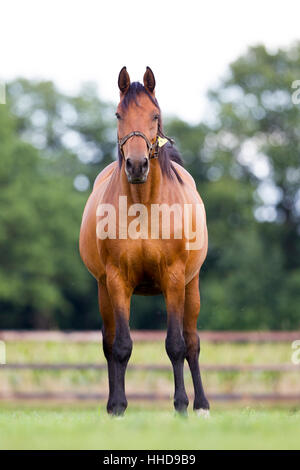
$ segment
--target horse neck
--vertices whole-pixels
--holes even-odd
[[[144,184],[129,184],[124,168],[124,164],[122,164],[121,171],[121,192],[127,195],[129,200],[133,203],[147,204],[156,202],[159,198],[161,192],[162,182],[162,174],[159,162],[155,159],[150,161],[150,168],[147,180]]]

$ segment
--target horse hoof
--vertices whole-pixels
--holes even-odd
[[[109,411],[108,413],[112,418],[116,419],[120,419],[124,417],[124,412],[125,410],[122,411],[118,410],[111,410],[113,411]]]
[[[195,411],[196,415],[200,417],[205,419],[209,419],[210,417],[210,411],[209,409],[205,409],[201,408],[202,409],[196,409]]]
[[[180,397],[176,397],[174,400],[174,405],[175,411],[179,414],[184,416],[187,415],[187,410],[189,402],[188,398],[187,396],[184,396]]]
[[[110,397],[107,403],[107,411],[109,415],[116,417],[122,417],[124,414],[127,408],[128,403],[127,402],[126,398],[120,400],[113,397]]]
[[[122,414],[111,414],[112,418],[115,420],[120,420],[124,419],[124,413]]]
[[[188,413],[187,408],[184,408],[180,409],[175,409],[175,415],[182,418],[186,418],[188,417]]]
[[[107,405],[107,413],[114,417],[123,417],[127,407],[127,403],[124,402],[124,403],[117,404],[113,402],[114,403],[110,403],[108,407]]]

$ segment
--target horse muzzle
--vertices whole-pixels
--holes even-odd
[[[148,177],[149,169],[149,158],[143,157],[139,159],[135,159],[128,157],[125,161],[125,172],[128,178],[128,182],[132,184],[141,184],[146,182]]]

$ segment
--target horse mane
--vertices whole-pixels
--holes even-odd
[[[183,181],[178,172],[172,163],[175,162],[182,166],[184,165],[180,154],[178,150],[171,139],[164,135],[162,123],[161,112],[159,105],[157,101],[140,82],[132,82],[121,103],[121,108],[124,110],[128,109],[130,103],[134,102],[139,107],[138,96],[143,93],[147,95],[151,101],[159,110],[158,129],[158,136],[168,139],[167,143],[161,147],[159,147],[158,154],[158,160],[163,174],[165,174],[168,178],[172,179],[174,175],[182,185]],[[123,158],[123,156],[118,145],[118,158],[119,166],[121,169]]]

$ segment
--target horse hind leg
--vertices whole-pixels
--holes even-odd
[[[200,297],[198,281],[198,275],[186,286],[185,295],[185,302],[183,326],[183,334],[186,345],[186,357],[191,373],[195,392],[193,409],[200,415],[207,417],[209,416],[209,403],[205,395],[202,382],[199,365],[200,343],[199,337],[197,331],[197,319],[200,308]]]

